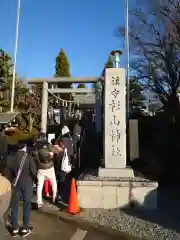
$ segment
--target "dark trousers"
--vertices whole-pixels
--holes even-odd
[[[3,174],[4,174],[4,171],[6,167],[6,161],[7,153],[2,153],[1,151],[0,156],[0,173]]]
[[[61,171],[56,175],[58,182],[58,194],[59,196],[63,196],[66,195],[67,187],[67,180],[66,182],[67,174],[65,172]]]
[[[25,186],[17,186],[13,189],[12,200],[12,210],[11,214],[12,226],[13,229],[17,229],[18,227],[18,211],[20,199],[22,196],[23,204],[23,228],[26,229],[29,227],[30,215],[31,207],[32,189],[32,185],[27,185]]]
[[[76,168],[80,167],[80,161],[79,150],[80,142],[81,141],[77,140],[74,145],[74,153],[75,153],[72,157],[72,158],[73,167],[77,167]]]

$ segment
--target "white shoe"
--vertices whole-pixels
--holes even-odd
[[[37,204],[38,208],[38,209],[44,206],[44,203],[40,204]]]

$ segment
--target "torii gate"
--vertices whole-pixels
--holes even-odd
[[[112,176],[118,177],[126,176],[130,177],[134,176],[132,169],[126,167],[126,100],[126,94],[125,73],[125,69],[121,68],[109,68],[105,70],[104,87],[104,104],[104,117],[103,115],[104,123],[103,137],[104,141],[104,159],[103,159],[105,168],[99,168],[99,176],[113,177]],[[96,111],[96,124],[99,122],[100,125],[101,113],[101,106],[102,98],[99,94],[98,87],[96,89],[88,88],[82,89],[84,88],[49,88],[49,84],[68,83],[95,83],[100,82],[98,78],[90,77],[85,78],[64,78],[42,79],[29,79],[28,82],[30,84],[36,84],[43,83],[42,98],[42,109],[41,118],[42,122],[41,124],[43,132],[46,132],[47,128],[47,117],[48,97],[48,93],[90,93],[94,94],[96,91],[96,100],[98,99],[99,102],[96,101],[96,106],[98,111]]]
[[[99,79],[95,77],[77,78],[70,78],[65,77],[61,78],[53,78],[49,79],[43,78],[36,78],[30,79],[28,80],[28,84],[42,84],[42,100],[41,119],[41,128],[44,133],[48,132],[47,131],[47,121],[48,101],[48,94],[51,93],[53,94],[58,93],[84,93],[95,94],[96,92],[96,90],[92,88],[56,88],[48,86],[51,84],[55,85],[61,83],[73,83],[71,84],[80,83],[86,83],[84,84],[91,83],[96,83],[98,80]],[[96,121],[99,122],[101,121]]]

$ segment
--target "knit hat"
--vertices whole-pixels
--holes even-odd
[[[71,133],[70,132],[69,128],[65,125],[62,129],[61,133],[62,135],[63,136],[67,134],[67,133]]]
[[[37,140],[37,143],[44,145],[49,144],[47,139],[45,133],[40,133]]]

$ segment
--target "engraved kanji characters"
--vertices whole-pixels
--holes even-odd
[[[112,114],[115,110],[116,111],[120,110],[120,101],[118,101],[116,102],[115,100],[111,100],[113,101],[109,104],[109,107],[111,108]]]
[[[110,117],[109,124],[110,130],[109,134],[110,140],[112,144],[111,147],[111,151],[112,157],[122,156],[122,153],[120,147],[121,132],[119,128],[119,127],[121,123],[119,119],[119,116],[121,108],[121,103],[119,98],[120,96],[121,91],[120,86],[120,77],[118,76],[113,76],[111,80],[111,89],[109,93],[110,95],[110,99],[108,107],[110,108],[112,114]]]
[[[114,125],[119,126],[120,124],[120,120],[118,120],[116,115],[113,115],[113,119],[111,121],[110,119],[109,125],[112,126]]]
[[[120,148],[116,147],[113,145],[112,146],[112,156],[121,156],[122,154]]]
[[[112,77],[112,85],[115,86],[120,86],[120,80],[119,76],[114,76],[116,77]]]
[[[114,143],[119,143],[119,142],[121,135],[120,131],[117,129],[116,130],[112,130],[110,134],[110,136],[113,144]]]
[[[120,91],[118,89],[114,88],[111,92],[110,94],[115,98],[117,98],[118,94],[119,96]]]

